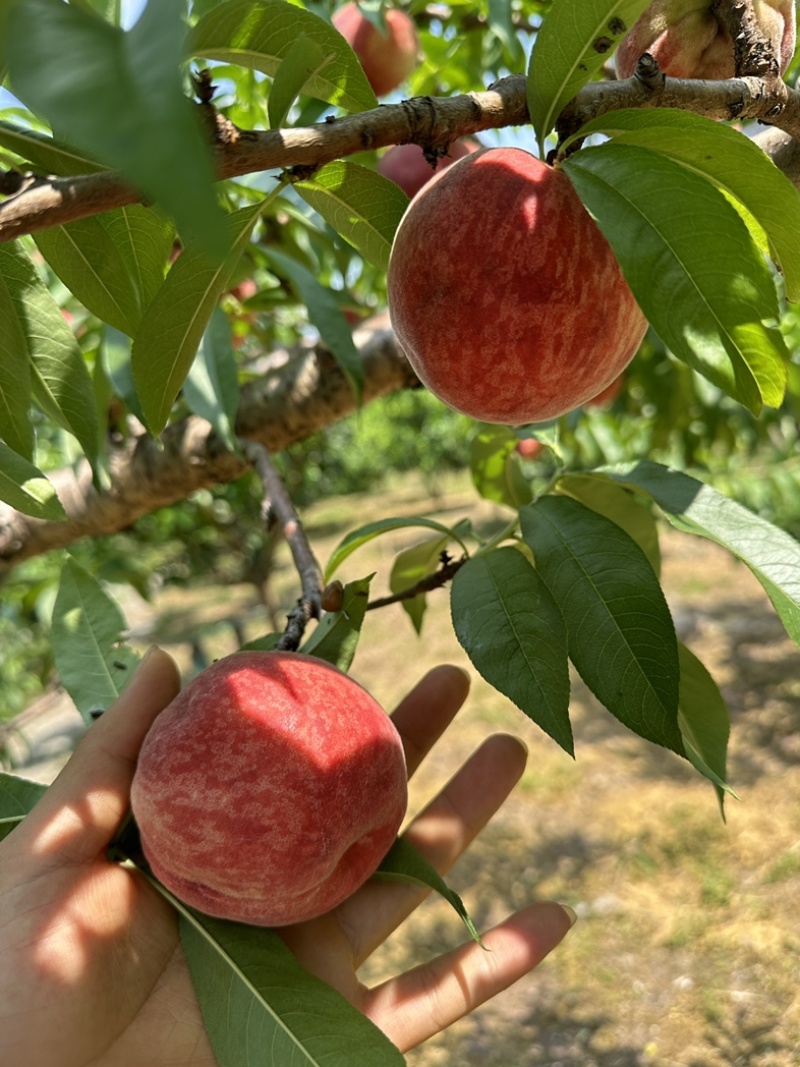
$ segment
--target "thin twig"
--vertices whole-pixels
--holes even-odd
[[[302,594],[295,607],[289,612],[286,630],[276,646],[280,650],[294,651],[298,648],[310,619],[320,619],[323,582],[322,571],[315,557],[297,512],[267,449],[259,443],[247,440],[241,442],[243,450],[259,476],[264,486],[265,494],[262,504],[262,511],[268,531],[277,521],[281,526],[301,581]]]
[[[412,599],[421,594],[444,586],[450,581],[466,561],[466,556],[459,559],[445,561],[439,570],[423,578],[414,585],[393,595],[373,600],[368,603],[366,611],[373,610],[406,600]]]

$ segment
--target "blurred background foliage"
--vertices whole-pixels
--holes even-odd
[[[651,331],[625,376],[618,394],[605,406],[588,406],[562,418],[558,429],[564,460],[574,469],[646,457],[692,472],[795,535],[800,535],[800,448],[797,427],[800,410],[800,313],[786,309],[781,323],[793,354],[787,398],[780,410],[765,410],[758,419],[672,357]],[[318,341],[314,307],[301,302],[289,283],[270,268],[269,251],[276,248],[302,266],[332,294],[351,326],[385,306],[385,277],[348,246],[313,210],[289,190],[259,224],[222,306],[228,318],[241,383],[253,378],[298,347]],[[70,554],[104,582],[130,584],[144,597],[167,584],[251,582],[263,591],[271,557],[259,512],[260,486],[245,476],[238,483],[199,493],[186,502],[149,515],[122,533],[74,545]],[[473,425],[421,389],[385,397],[277,457],[294,499],[301,508],[319,499],[378,488],[392,472],[420,471],[435,497],[439,474],[468,466]],[[402,93],[391,94],[386,103],[411,95],[459,93],[485,87],[501,76],[523,71],[540,15],[550,5],[520,0],[510,4],[489,0],[433,4],[417,0],[405,6],[418,22],[423,60]],[[65,554],[58,551],[21,565],[4,580],[0,597],[0,717],[7,719],[19,713],[55,677],[48,639],[49,617]],[[104,356],[105,327],[74,299],[39,256],[40,269],[76,335],[101,396],[108,397],[107,435],[132,433],[125,389]],[[217,106],[242,128],[266,128],[268,78],[247,69],[220,64],[213,67]],[[77,458],[70,436],[39,417],[36,462],[45,471]],[[274,172],[225,182],[220,192],[229,210],[241,206],[274,187]],[[484,145],[515,144],[534,150],[534,136],[529,128],[481,133]],[[289,115],[290,125],[322,120],[326,106],[302,98]],[[12,105],[0,112],[0,119],[40,126],[34,116]],[[547,451],[533,463],[520,459],[524,473],[546,472],[555,461]],[[334,4],[307,0],[306,8],[330,19]],[[379,154],[365,151],[356,161],[374,167]],[[3,148],[0,165],[13,166],[20,161]],[[190,409],[181,398],[172,417],[183,418]],[[192,5],[196,15],[214,5],[208,0]],[[31,238],[22,243],[34,252]]]

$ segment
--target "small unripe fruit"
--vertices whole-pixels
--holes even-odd
[[[376,96],[384,96],[399,86],[416,67],[419,45],[414,22],[406,13],[395,9],[386,9],[385,16],[387,34],[383,34],[373,23],[362,14],[355,2],[349,2],[334,13],[332,20],[334,27],[342,34],[358,57],[365,74]]]
[[[646,51],[653,55],[663,73],[671,77],[719,80],[735,77],[734,45],[728,32],[717,18],[711,0],[653,0],[620,44],[615,59],[618,76],[625,79],[634,73],[639,57]],[[781,71],[786,71],[795,49],[795,0],[753,0],[753,7],[761,29],[772,43]]]
[[[309,919],[334,908],[366,881],[393,843],[406,809],[407,794],[405,762],[401,740],[389,716],[361,686],[326,662],[300,653],[247,651],[228,656],[201,672],[157,718],[141,749],[130,797],[145,856],[158,879],[182,901],[212,916],[258,925],[277,926]]]
[[[415,144],[398,145],[391,148],[379,159],[376,170],[395,183],[411,198],[436,174],[445,169],[457,160],[480,148],[476,141],[466,140],[457,140],[449,146],[447,154],[440,158],[435,167],[431,166],[419,145]]]
[[[388,303],[394,331],[421,381],[450,407],[482,421],[515,425],[552,419],[583,404],[609,385],[633,358],[648,326],[600,229],[587,212],[566,174],[513,147],[474,152],[435,177],[412,201],[395,235],[388,271]]]

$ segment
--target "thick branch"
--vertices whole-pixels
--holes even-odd
[[[503,79],[490,89],[449,98],[420,97],[308,127],[271,131],[242,131],[218,116],[215,147],[217,172],[221,179],[273,169],[317,166],[372,148],[411,142],[435,149],[448,145],[453,139],[487,129],[528,124],[525,76],[517,75]],[[678,107],[716,118],[745,118],[767,121],[800,140],[800,96],[778,79],[740,78],[716,82],[668,79],[658,88],[648,87],[635,77],[619,82],[593,82],[580,92],[559,121],[558,130],[562,138],[573,132],[587,119],[623,107]],[[113,174],[102,173],[74,178],[48,178],[34,182],[0,204],[0,241],[7,241],[27,233],[93,215],[140,200],[142,195]]]
[[[198,489],[236,480],[247,466],[223,446],[206,421],[191,416],[169,426],[158,441],[143,433],[111,451],[111,488],[100,493],[93,489],[88,463],[49,474],[68,516],[68,521],[50,522],[30,518],[0,503],[0,577],[25,559],[68,545],[83,537],[95,537],[120,531],[155,509],[182,501]],[[347,380],[326,352],[314,350],[301,352],[285,367],[243,387],[236,427],[237,435],[258,441],[275,453],[354,411],[357,403]],[[388,316],[378,316],[354,334],[364,362],[366,402],[393,391],[418,384],[388,324]]]

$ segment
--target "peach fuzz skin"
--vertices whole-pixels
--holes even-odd
[[[630,77],[634,73],[639,57],[649,51],[657,61],[663,73],[670,77],[721,80],[735,77],[734,48],[730,36],[714,14],[710,0],[653,0],[621,43],[615,57],[617,73],[620,78]],[[795,50],[796,25],[795,0],[754,0],[754,10],[761,29],[772,43],[782,73],[787,69]]]
[[[184,903],[213,916],[261,926],[281,926],[315,917],[337,906],[369,878],[393,843],[407,806],[406,768],[401,740],[389,716],[362,687],[328,663],[300,653],[247,651],[227,656],[200,673],[157,718],[142,747],[132,787],[132,806],[147,861],[160,881]]]
[[[448,406],[482,421],[514,425],[550,420],[584,404],[610,385],[634,356],[648,327],[608,243],[584,207],[566,174],[513,147],[474,152],[435,177],[411,202],[395,236],[387,274],[390,318],[399,340],[420,380]]]
[[[349,2],[334,13],[332,20],[333,26],[342,34],[358,57],[365,74],[376,96],[384,96],[400,86],[416,66],[419,45],[414,22],[405,12],[390,8],[385,11],[387,34],[382,34],[379,29],[362,14],[355,2]]]

